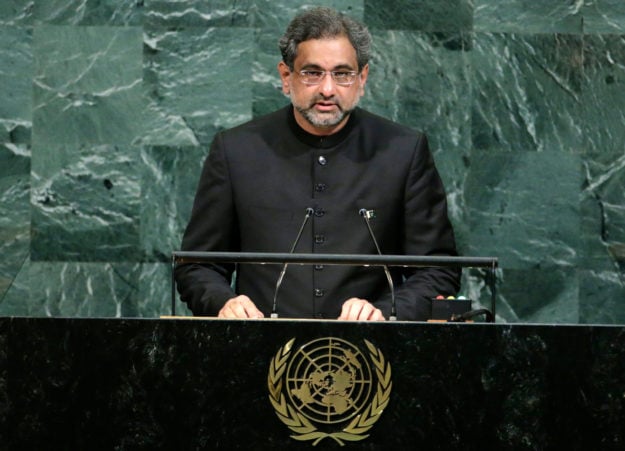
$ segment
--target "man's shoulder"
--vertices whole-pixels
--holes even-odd
[[[231,136],[244,135],[250,133],[257,133],[261,132],[266,133],[281,127],[286,126],[287,122],[289,106],[278,109],[270,113],[259,116],[232,128],[221,131],[223,134]]]
[[[389,139],[396,140],[397,143],[403,146],[414,146],[421,141],[427,142],[425,134],[412,128],[378,115],[362,108],[358,108],[356,112],[360,129],[361,136],[368,142],[375,146],[389,141]]]
[[[362,108],[358,108],[356,112],[359,122],[364,130],[374,131],[377,134],[387,134],[395,136],[403,136],[417,138],[423,136],[423,133],[410,127],[391,120],[382,116],[376,114]]]

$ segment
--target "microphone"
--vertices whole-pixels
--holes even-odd
[[[393,281],[390,273],[388,269],[387,265],[382,265],[388,282],[391,296],[391,310],[389,318],[390,321],[397,321],[396,309],[395,294]],[[363,217],[373,242],[379,255],[383,256],[374,234],[369,221],[370,218],[375,217],[375,214],[374,210],[369,210],[362,208],[359,210],[359,214]]]
[[[284,263],[276,284],[273,300],[272,309],[270,316],[270,318],[278,318],[277,307],[277,298],[278,292],[287,269],[288,264]],[[296,238],[293,243],[289,253],[293,253],[301,237],[303,230],[309,219],[313,215],[314,211],[311,207],[307,207],[304,219],[300,227]]]

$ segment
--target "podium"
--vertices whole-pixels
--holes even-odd
[[[402,449],[554,449],[605,450],[625,448],[625,327],[610,326],[497,324],[487,323],[371,323],[305,320],[116,319],[0,318],[0,449],[342,449],[377,450]],[[355,367],[358,352],[368,360],[384,358],[381,372],[371,363],[372,373],[381,373],[383,390],[376,381],[370,389],[383,409],[374,418],[371,398],[364,398],[356,414],[367,417],[371,427],[361,433],[352,427],[352,441],[343,440],[343,446],[331,436],[336,425],[310,420],[321,440],[292,438],[297,433],[281,419],[273,401],[279,398],[277,383],[284,394],[292,380],[274,371],[286,353],[293,362],[302,345],[309,351],[325,346],[341,360],[352,362],[343,370]],[[298,383],[283,397],[288,417],[295,418],[291,411],[309,415],[294,392],[305,398]],[[334,387],[338,393],[340,367],[333,370],[333,380],[319,379],[310,385],[313,398],[318,386]],[[328,403],[334,412],[358,401],[358,392],[351,390],[347,404]],[[298,368],[304,369],[318,358],[311,354]]]

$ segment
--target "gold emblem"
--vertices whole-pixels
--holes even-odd
[[[281,347],[271,361],[268,377],[269,398],[279,419],[294,433],[291,437],[301,441],[314,440],[313,446],[325,438],[332,438],[341,445],[346,441],[358,441],[367,438],[369,429],[376,423],[389,401],[392,387],[390,366],[379,349],[367,340],[363,340],[368,350],[366,356],[354,345],[340,338],[329,337],[312,340],[293,352],[294,337]]]

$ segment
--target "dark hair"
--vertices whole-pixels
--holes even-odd
[[[298,45],[302,42],[313,39],[322,39],[343,36],[347,37],[354,48],[356,52],[359,72],[366,65],[370,58],[371,36],[367,28],[362,24],[331,8],[317,7],[297,15],[289,24],[284,34],[279,41],[279,46],[284,63],[292,70],[297,53]]]

